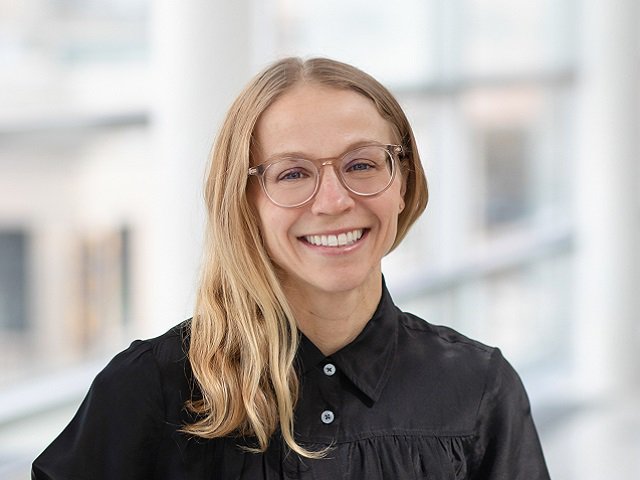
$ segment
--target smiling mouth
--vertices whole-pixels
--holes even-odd
[[[363,236],[365,229],[356,229],[354,230],[336,235],[310,235],[302,237],[308,243],[312,245],[326,247],[341,247],[353,245]]]

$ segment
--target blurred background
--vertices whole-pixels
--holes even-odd
[[[203,214],[201,188],[207,156],[220,121],[235,95],[255,72],[282,55],[325,56],[355,64],[391,87],[412,120],[430,187],[430,207],[402,246],[383,261],[387,282],[398,304],[433,323],[449,325],[486,343],[500,346],[524,379],[554,480],[640,479],[640,250],[640,9],[637,0],[233,0],[0,0],[0,479],[27,479],[31,461],[68,422],[98,369],[135,338],[156,336],[190,315],[200,258]]]

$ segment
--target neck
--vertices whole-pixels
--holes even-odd
[[[382,291],[382,280],[380,275],[374,275],[361,286],[352,290],[336,292],[317,291],[307,292],[297,288],[285,288],[286,295],[295,316],[297,325],[301,332],[325,355],[331,355],[353,341],[366,325],[375,311],[380,300]]]

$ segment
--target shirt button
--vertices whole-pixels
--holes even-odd
[[[331,424],[334,420],[335,416],[333,412],[329,410],[326,410],[322,412],[321,417],[321,421],[325,424]]]
[[[323,368],[324,374],[328,376],[330,376],[334,375],[336,371],[336,367],[332,364],[331,363],[327,363]]]

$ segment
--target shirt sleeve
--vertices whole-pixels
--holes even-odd
[[[504,358],[497,348],[492,355],[488,373],[487,384],[478,415],[478,447],[479,461],[476,472],[472,477],[475,480],[550,480],[537,432],[532,417],[529,401],[523,385],[518,375],[513,368]]]
[[[126,350],[116,356],[94,380],[85,399],[71,422],[53,442],[33,463],[31,480],[116,480],[152,478],[158,442],[161,434],[164,411],[160,374],[150,346],[147,342],[136,341]]]

